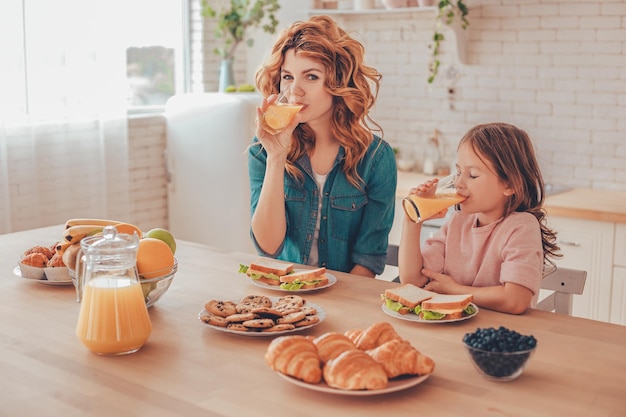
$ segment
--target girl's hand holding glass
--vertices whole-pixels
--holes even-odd
[[[465,200],[465,197],[457,193],[454,182],[455,178],[454,173],[442,179],[436,179],[430,180],[423,184],[412,190],[410,195],[403,200],[403,208],[408,217],[415,223],[420,223],[428,219],[445,217],[448,208]]]

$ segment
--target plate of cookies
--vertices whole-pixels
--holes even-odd
[[[326,315],[324,310],[318,305],[307,301],[299,295],[288,295],[281,297],[270,297],[262,295],[248,295],[239,300],[225,300],[213,299],[208,301],[198,315],[199,320],[216,330],[246,336],[255,336],[259,337],[276,336],[308,329],[322,322]]]

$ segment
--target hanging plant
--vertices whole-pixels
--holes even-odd
[[[469,10],[462,0],[440,0],[438,3],[438,11],[436,19],[435,29],[432,40],[433,42],[431,46],[432,50],[431,60],[429,64],[429,70],[428,83],[432,84],[438,73],[440,64],[439,53],[441,42],[445,40],[443,32],[443,25],[451,25],[456,17],[460,20],[462,29],[465,30],[469,24],[468,18]]]
[[[210,5],[208,0],[202,0],[202,16],[218,20],[215,32],[215,38],[222,41],[222,45],[215,48],[214,52],[225,60],[232,60],[239,43],[244,42],[249,46],[253,46],[253,39],[248,37],[247,30],[261,27],[264,32],[271,34],[275,33],[278,22],[275,14],[281,8],[277,0],[229,0],[229,6],[225,6],[219,9],[215,6]],[[214,0],[210,2],[215,4]]]

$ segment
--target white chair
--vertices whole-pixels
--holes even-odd
[[[587,272],[582,270],[578,270],[558,267],[560,268],[551,268],[545,271],[540,289],[552,291],[552,293],[538,302],[537,309],[556,312],[561,314],[572,315],[573,294],[581,295],[583,292],[586,280]]]

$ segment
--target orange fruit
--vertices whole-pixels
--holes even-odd
[[[137,253],[137,267],[138,273],[141,277],[146,279],[158,277],[167,274],[173,266],[175,261],[170,247],[162,240],[154,238],[144,238],[139,241],[139,247]]]

